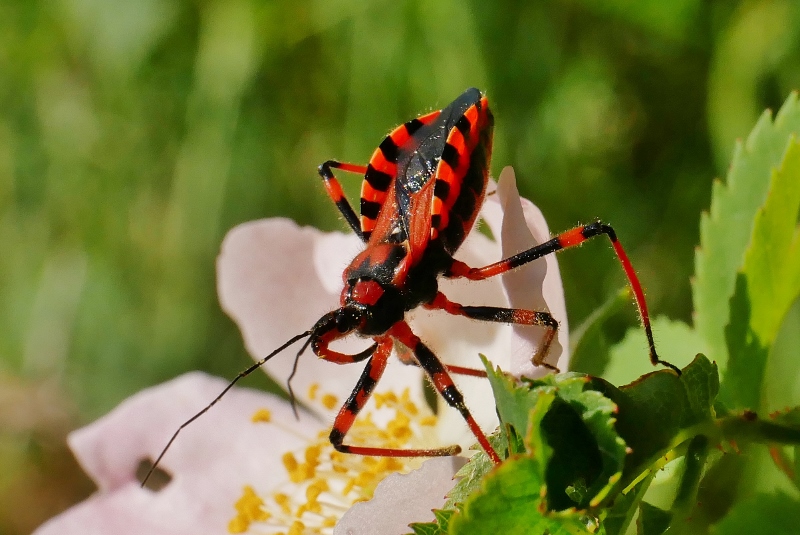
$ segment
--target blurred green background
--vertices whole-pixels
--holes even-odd
[[[93,490],[63,445],[66,432],[97,417],[137,390],[195,368],[229,377],[249,363],[236,328],[217,307],[213,261],[225,231],[242,221],[280,215],[327,229],[345,229],[321,187],[315,166],[329,158],[363,163],[390,128],[421,113],[444,106],[469,85],[487,91],[496,117],[494,172],[513,164],[523,194],[538,203],[556,232],[599,217],[615,226],[646,286],[652,312],[691,322],[690,280],[700,211],[708,207],[712,179],[725,175],[735,139],[747,134],[764,107],[776,109],[800,81],[800,3],[792,1],[610,0],[558,0],[542,2],[424,0],[373,2],[336,0],[297,2],[138,0],[6,0],[0,4],[0,488],[0,534],[24,533]],[[577,324],[625,282],[608,244],[599,242],[560,256],[571,324]]]

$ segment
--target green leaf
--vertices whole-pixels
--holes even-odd
[[[631,291],[629,287],[625,287],[609,298],[601,307],[597,309],[577,328],[571,329],[570,340],[570,347],[573,348],[569,366],[570,370],[596,376],[602,376],[610,359],[610,350],[612,343],[608,339],[604,326],[607,320],[625,307],[629,305],[631,297]]]
[[[514,378],[503,373],[499,368],[493,369],[491,363],[481,354],[482,361],[487,371],[487,377],[492,387],[498,415],[502,424],[508,424],[514,427],[518,435],[525,435],[528,427],[531,410],[541,403],[545,403],[545,400],[540,400],[540,396],[547,396],[546,399],[553,399],[555,387],[547,387],[536,389],[520,388]]]
[[[710,423],[713,418],[712,407],[719,388],[719,379],[716,365],[702,355],[698,355],[693,362],[683,369],[680,377],[670,370],[653,372],[630,384],[622,387],[616,392],[611,391],[607,393],[619,406],[618,418],[616,427],[620,435],[632,450],[626,460],[623,481],[632,481],[666,451],[689,437],[687,429],[705,422]]]
[[[512,455],[497,468],[480,452],[458,473],[460,478],[445,507],[456,510],[449,523],[449,533],[586,533],[589,525],[597,528],[599,514],[612,534],[619,534],[630,522],[653,473],[646,475],[624,496],[617,494],[626,485],[639,478],[670,449],[676,447],[697,432],[699,424],[711,423],[719,382],[716,366],[699,354],[679,377],[669,369],[653,372],[619,389],[604,380],[575,373],[567,373],[517,381],[484,362],[495,394],[502,432],[489,437],[498,451],[504,451],[500,446],[511,444]],[[603,504],[611,504],[611,514],[602,513]],[[522,435],[524,449],[516,445]],[[685,494],[693,496],[694,486]]]
[[[644,495],[648,489],[657,471],[652,471],[651,474],[638,483],[626,493],[620,493],[615,499],[612,505],[606,511],[602,521],[603,528],[606,535],[624,535],[638,510],[638,507]]]
[[[722,401],[730,407],[759,410],[764,400],[762,393],[768,354],[783,321],[800,291],[800,236],[797,232],[797,218],[800,211],[800,144],[793,140],[789,145],[780,169],[773,172],[768,196],[764,206],[756,213],[752,241],[746,253],[743,271],[737,277],[735,293],[730,302],[730,320],[725,332],[730,355],[728,368],[724,375]],[[795,372],[792,365],[788,373]]]
[[[747,408],[759,411],[764,400],[762,393],[768,353],[783,320],[800,290],[800,248],[796,234],[797,215],[800,208],[800,145],[793,141],[789,146],[780,170],[773,172],[768,199],[756,215],[752,242],[747,251],[743,271],[737,276],[735,292],[730,302],[730,318],[725,330],[726,339],[730,354],[728,368],[724,374],[723,386],[720,398],[729,408]]]
[[[408,526],[412,529],[413,535],[446,535],[448,531],[450,518],[451,518],[455,511],[451,510],[433,510],[435,521],[427,523],[412,523]]]
[[[527,455],[507,460],[486,477],[479,492],[470,497],[464,505],[462,510],[455,513],[450,520],[450,531],[452,535],[484,533],[500,533],[505,535],[539,533],[548,533],[552,535],[588,533],[584,515],[573,510],[562,512],[547,512],[543,500],[547,491],[540,461]]]
[[[464,502],[471,494],[479,488],[481,479],[494,468],[494,464],[483,451],[479,451],[471,457],[467,463],[459,469],[455,476],[457,481],[453,488],[448,494],[447,500],[444,506],[446,510],[452,509]],[[501,455],[508,441],[503,433],[495,433],[487,437],[493,448]]]
[[[560,376],[549,376],[558,383],[557,398],[553,401],[541,423],[541,434],[553,453],[548,465],[546,480],[549,491],[548,506],[554,510],[576,507],[583,508],[596,505],[605,499],[620,479],[625,462],[627,451],[626,443],[620,437],[615,427],[617,412],[617,405],[597,390],[596,380],[587,377],[564,374]]]
[[[738,502],[732,508],[728,515],[712,528],[711,533],[715,535],[748,535],[771,534],[791,534],[800,532],[800,502],[795,498],[780,492],[770,494],[760,493]]]
[[[434,522],[427,523],[411,523],[409,526],[412,530],[413,535],[445,535],[447,531],[440,528],[438,524]]]
[[[716,521],[727,513],[740,497],[741,482],[747,468],[748,461],[752,462],[749,455],[719,454],[715,462],[710,463],[706,466],[706,470],[698,490],[697,501],[702,504],[702,513],[693,515],[702,524],[707,524]]]
[[[627,384],[650,372],[657,370],[651,363],[648,357],[648,347],[644,331],[641,327],[631,327],[622,341],[610,350],[610,361],[603,375],[606,380],[616,385]],[[670,320],[662,315],[651,321],[656,342],[656,347],[660,357],[679,367],[687,366],[697,353],[705,353],[707,347],[702,337],[699,333],[683,322]]]
[[[730,350],[728,366],[724,372],[720,397],[720,401],[729,409],[744,409],[759,410],[762,398],[761,391],[769,349],[763,346],[757,335],[753,331],[751,324],[752,314],[748,288],[748,280],[743,274],[739,274],[736,283],[736,290],[730,302],[730,320],[725,329],[727,343]]]
[[[572,373],[549,375],[537,380],[523,379],[522,387],[511,378],[487,367],[488,376],[493,388],[502,428],[510,425],[517,434],[524,434],[528,453],[543,463],[542,469],[546,469],[546,482],[549,490],[548,507],[554,511],[574,507],[584,508],[604,498],[619,479],[625,462],[626,446],[614,428],[616,417],[616,405],[598,390],[605,390],[605,385],[596,386],[596,380],[582,374]]]
[[[766,345],[771,345],[786,313],[800,291],[800,235],[797,231],[798,212],[800,212],[800,145],[793,136],[779,170],[773,170],[769,193],[766,202],[756,215],[751,243],[746,253],[743,271],[748,281],[748,289],[752,310],[750,322],[755,333]]]
[[[771,172],[782,160],[791,134],[800,130],[800,108],[796,94],[792,94],[787,100],[773,122],[768,111],[763,114],[744,144],[737,144],[730,170],[725,183],[717,181],[713,184],[710,212],[700,218],[700,247],[696,252],[693,291],[696,328],[706,340],[709,354],[724,369],[727,365],[728,353],[725,341],[724,328],[728,318],[728,303],[735,290],[736,276],[744,261],[744,256],[752,234],[756,212],[766,201]]]
[[[713,420],[712,406],[718,392],[719,380],[716,366],[700,354],[683,372],[680,377],[670,370],[661,370],[648,374],[631,384],[618,389],[606,381],[574,373],[551,375],[534,381],[524,380],[528,388],[517,387],[513,380],[488,368],[489,379],[494,389],[501,423],[518,428],[526,424],[526,444],[532,453],[547,460],[548,507],[554,511],[566,508],[595,506],[613,495],[612,491],[624,481],[631,482],[667,450],[690,436],[681,437],[692,426]],[[583,501],[576,503],[574,497],[581,497]],[[535,425],[538,418],[542,426]]]
[[[672,514],[668,511],[666,511],[642,501],[640,507],[639,516],[637,520],[637,534],[642,535],[662,535],[669,527],[672,520]]]
[[[529,409],[529,419],[524,442],[525,452],[531,456],[539,463],[542,474],[546,473],[556,446],[552,444],[551,438],[544,428],[545,421],[551,417],[551,408],[555,402],[560,401],[556,396],[556,390],[549,388],[540,389],[535,404]],[[564,407],[559,402],[558,407]],[[574,482],[575,478],[569,481]],[[558,462],[553,460],[554,464]]]

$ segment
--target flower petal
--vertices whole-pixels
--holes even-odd
[[[222,391],[228,382],[195,371],[159,386],[142,391],[128,399],[106,416],[70,435],[69,443],[80,463],[97,484],[99,491],[87,500],[47,522],[37,530],[36,535],[79,533],[83,535],[132,534],[148,533],[178,535],[218,534],[224,532],[233,512],[233,505],[245,484],[254,481],[277,483],[287,480],[279,453],[301,448],[325,426],[309,416],[296,423],[287,402],[275,396],[247,389],[234,388],[215,406],[184,429],[164,457],[160,466],[172,476],[170,483],[157,492],[141,488],[135,474],[141,459],[155,459],[179,425],[204,407]],[[286,422],[286,426],[251,423],[252,415],[260,408],[269,408],[275,422]]]
[[[325,233],[311,227],[300,227],[289,219],[275,218],[246,223],[233,228],[225,237],[217,263],[219,299],[222,307],[239,326],[249,353],[258,361],[294,335],[311,328],[322,315],[337,307],[342,286],[341,273],[363,246],[355,234]],[[310,405],[308,394],[311,384],[320,383],[323,392],[335,395],[341,403],[350,395],[365,365],[340,366],[321,360],[308,351],[301,358],[292,385],[299,400]],[[395,391],[409,386],[415,399],[422,399],[421,372],[413,367],[405,366],[392,359],[380,387],[395,385]],[[292,372],[295,353],[289,349],[285,355],[278,355],[263,366],[278,383],[286,380]],[[335,344],[337,350],[353,353],[363,350],[370,342],[352,336]],[[339,406],[325,412],[317,403],[316,407],[330,419],[334,416]]]
[[[559,323],[559,332],[550,349],[546,361],[557,366],[563,370],[567,369],[569,357],[568,342],[568,327],[562,283],[556,257],[552,254],[502,275],[502,282],[511,307],[533,310],[549,311]],[[484,217],[496,235],[500,236],[504,259],[550,239],[550,233],[541,211],[529,201],[519,197],[513,169],[507,166],[501,173],[496,194],[487,200]],[[517,376],[538,377],[548,372],[547,368],[534,368],[531,358],[540,344],[545,331],[541,328],[531,328],[523,326],[514,326],[510,345],[511,357],[510,372]],[[502,223],[498,225],[498,212],[502,213]]]
[[[432,509],[441,508],[445,501],[445,496],[452,488],[454,484],[453,478],[460,467],[465,463],[465,459],[458,457],[441,457],[425,461],[420,468],[407,474],[394,474],[386,478],[377,486],[373,498],[366,502],[357,503],[346,512],[335,527],[334,535],[371,535],[377,533],[407,533],[409,523],[432,521],[434,517]]]

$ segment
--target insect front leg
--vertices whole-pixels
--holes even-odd
[[[318,167],[318,173],[323,179],[326,191],[354,232],[364,241],[366,241],[358,218],[350,203],[346,197],[339,182],[333,174],[331,168],[336,168],[348,172],[364,175],[367,171],[367,167],[359,165],[344,163],[333,160],[330,160],[325,162]]]
[[[558,323],[549,312],[522,309],[487,306],[468,306],[450,301],[443,293],[439,292],[432,302],[424,306],[429,309],[442,310],[450,314],[463,316],[480,321],[525,325],[536,325],[545,327],[547,331],[541,345],[531,360],[535,366],[543,366],[558,372],[558,368],[545,362],[551,344],[558,330]]]
[[[334,341],[350,334],[353,329],[341,331],[337,324],[336,311],[323,317],[317,324],[314,329],[310,340],[310,344],[313,352],[319,357],[327,361],[339,364],[346,364],[360,362],[366,359],[374,354],[378,346],[377,342],[358,354],[347,354],[336,351],[329,348],[329,344]]]
[[[365,405],[383,374],[394,343],[390,336],[375,337],[375,343],[362,352],[352,355],[335,351],[329,348],[330,343],[351,334],[352,329],[341,329],[337,310],[321,318],[314,328],[310,343],[314,353],[325,360],[339,364],[347,364],[369,359],[365,368],[354,389],[336,416],[329,438],[335,449],[342,452],[361,455],[393,457],[423,457],[455,455],[460,452],[459,446],[435,449],[403,449],[356,446],[344,444],[344,438],[353,425],[358,414]]]
[[[599,221],[587,225],[583,225],[562,233],[550,240],[508,258],[484,267],[474,268],[462,262],[454,260],[449,270],[445,275],[452,278],[466,278],[470,280],[481,280],[502,274],[537,259],[564,249],[579,245],[588,239],[601,235],[606,235],[611,242],[618,259],[622,265],[634,294],[649,346],[649,354],[652,365],[660,364],[670,368],[680,375],[680,369],[670,363],[660,359],[656,351],[649,315],[642,287],[630,261],[615,232],[612,227]]]
[[[354,389],[338,413],[329,436],[330,441],[336,450],[345,453],[370,456],[395,457],[419,457],[448,456],[458,454],[460,450],[459,446],[435,449],[410,449],[382,448],[344,444],[345,437],[353,425],[357,416],[369,399],[385,370],[393,345],[391,336],[378,337],[371,356]],[[329,361],[326,354],[319,355]],[[335,362],[342,362],[337,356]]]

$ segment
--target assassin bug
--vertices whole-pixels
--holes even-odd
[[[484,451],[496,464],[501,461],[465,405],[464,398],[451,379],[450,373],[485,376],[483,371],[443,364],[413,332],[404,319],[405,313],[420,306],[481,321],[540,326],[547,329],[542,346],[532,358],[534,365],[552,367],[543,362],[559,325],[548,312],[487,306],[463,305],[449,300],[438,288],[439,277],[479,280],[493,277],[596,236],[607,235],[631,285],[647,337],[651,363],[665,365],[680,373],[674,365],[658,359],[642,287],[613,228],[599,221],[574,228],[528,250],[484,267],[475,268],[452,258],[475,223],[486,192],[492,145],[493,118],[486,96],[472,87],[443,109],[411,120],[394,129],[381,143],[366,166],[329,160],[318,167],[327,192],[353,231],[366,245],[345,270],[339,308],[323,316],[311,329],[293,338],[239,375],[215,400],[178,429],[154,464],[159,461],[180,430],[213,406],[237,381],[298,340],[308,337],[298,355],[309,346],[318,357],[339,364],[367,361],[365,368],[353,391],[336,416],[329,439],[337,451],[363,455],[404,457],[455,455],[461,449],[457,446],[434,449],[389,449],[345,444],[345,437],[382,376],[392,349],[398,344],[405,350],[397,352],[405,363],[420,366],[446,402],[459,411]],[[332,170],[363,175],[359,218],[355,213]],[[374,344],[357,354],[344,354],[329,347],[332,341],[351,335],[373,338]]]

